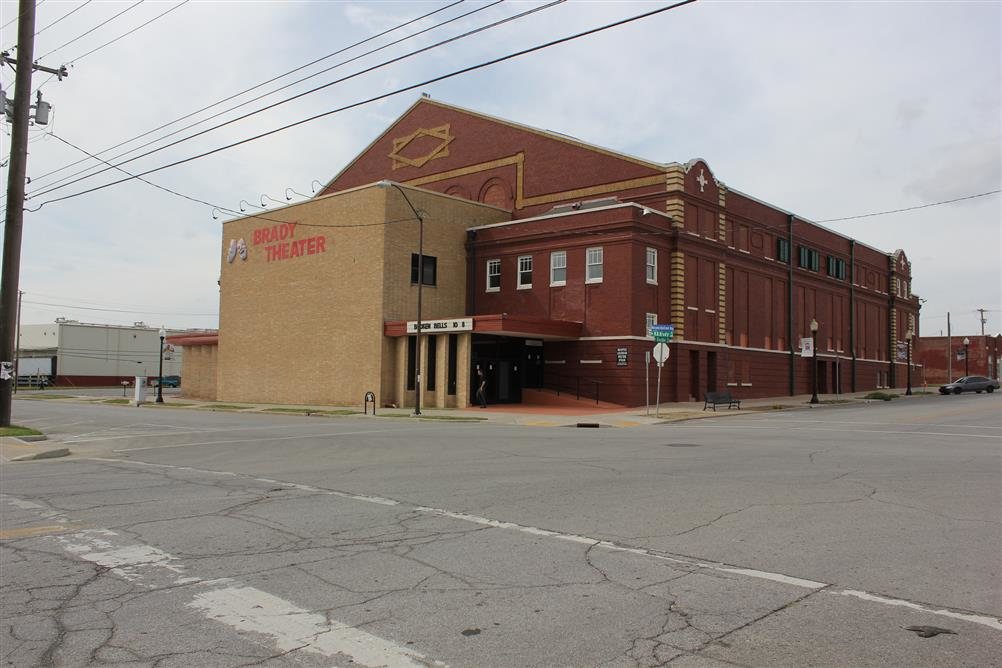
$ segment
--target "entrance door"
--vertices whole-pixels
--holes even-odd
[[[524,339],[498,336],[474,334],[472,344],[472,355],[470,397],[471,402],[475,402],[477,368],[483,369],[487,379],[486,391],[488,403],[521,403],[521,392],[523,380],[526,376],[526,348]]]
[[[543,386],[543,371],[542,346],[532,345],[531,346],[527,340],[525,350],[525,362],[523,378],[524,378],[524,387],[529,388],[541,389]]]
[[[825,393],[828,387],[828,365],[825,361],[817,360],[817,386],[820,393]]]

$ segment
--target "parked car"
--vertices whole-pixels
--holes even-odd
[[[1000,387],[1000,381],[981,376],[966,376],[960,378],[953,382],[943,385],[939,388],[939,392],[944,395],[951,394],[959,394],[972,391],[978,393],[985,391],[989,393]]]
[[[172,376],[163,376],[163,387],[168,388],[179,388],[181,381],[180,376],[172,375]],[[152,387],[157,387],[160,378],[152,378],[151,383]]]

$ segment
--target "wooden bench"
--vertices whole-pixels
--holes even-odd
[[[726,404],[728,408],[736,407],[740,410],[740,400],[733,398],[730,392],[707,392],[705,395],[703,411],[707,410],[707,408],[712,406],[713,410],[716,411],[716,406]]]

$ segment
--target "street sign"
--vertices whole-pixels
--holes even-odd
[[[649,335],[653,337],[655,341],[668,343],[673,338],[674,330],[674,325],[670,324],[652,324],[649,329]]]
[[[668,343],[660,342],[653,347],[653,355],[659,366],[661,366],[669,358],[670,350],[667,344]]]

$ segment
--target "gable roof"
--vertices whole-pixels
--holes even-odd
[[[660,163],[654,162],[585,142],[571,136],[518,123],[455,105],[442,102],[423,95],[413,103],[324,185],[317,193],[322,193],[347,171],[385,137],[419,105],[426,104],[435,106],[544,137],[611,157],[634,163],[654,170],[663,171],[675,163]]]

